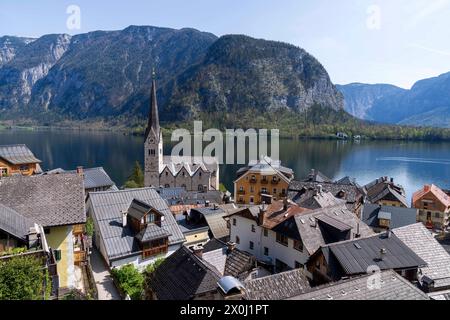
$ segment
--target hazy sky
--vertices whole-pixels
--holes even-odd
[[[344,84],[352,82],[389,83],[408,88],[417,80],[438,75],[450,71],[450,0],[246,0],[130,0],[122,1],[90,0],[21,0],[0,0],[0,35],[37,36],[49,33],[82,33],[94,30],[113,30],[125,28],[129,25],[151,25],[177,28],[190,27],[220,35],[237,33],[265,39],[285,41],[300,46],[315,56],[326,67],[334,83]],[[80,29],[71,30],[66,26],[69,15],[66,11],[70,4],[80,7]]]

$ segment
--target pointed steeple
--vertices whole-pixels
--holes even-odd
[[[152,86],[151,90],[150,109],[149,114],[148,123],[145,135],[145,139],[147,139],[149,134],[152,130],[157,138],[158,140],[160,136],[160,130],[159,117],[157,101],[156,88],[156,75],[154,70],[153,69],[152,76]]]

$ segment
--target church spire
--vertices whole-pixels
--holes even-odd
[[[153,68],[152,77],[152,85],[151,92],[150,105],[150,109],[147,128],[146,130],[145,137],[147,139],[150,132],[153,130],[156,137],[157,137],[158,140],[160,136],[160,131],[159,118],[157,101],[156,88],[156,74],[154,69]]]

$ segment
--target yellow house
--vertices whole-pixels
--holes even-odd
[[[13,176],[0,179],[0,203],[20,213],[25,217],[43,227],[49,248],[57,263],[57,272],[59,279],[59,288],[68,289],[77,287],[76,275],[77,271],[76,266],[87,259],[87,248],[85,243],[84,228],[86,221],[84,188],[82,175],[74,174],[63,174],[63,175],[21,176]]]
[[[40,165],[41,161],[37,159],[28,147],[24,145],[7,145],[3,146],[0,146],[0,177],[10,176],[15,174],[29,176],[38,173],[42,172]]]
[[[279,161],[274,161],[270,159],[251,163],[247,167],[243,168],[237,172],[237,179],[234,183],[234,196],[237,204],[248,205],[254,205],[261,204],[263,201],[268,202],[275,201],[286,197],[290,182],[293,180],[294,176],[293,170],[285,167],[282,167]]]

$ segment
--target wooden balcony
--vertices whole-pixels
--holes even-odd
[[[267,179],[262,179],[261,182],[261,184],[265,185],[269,184],[269,180]]]
[[[251,184],[255,184],[259,181],[256,179],[250,179],[249,183],[250,182]]]
[[[246,191],[244,190],[238,190],[237,194],[241,195],[245,195],[246,193]]]
[[[278,185],[280,183],[280,179],[273,179],[272,181],[271,179],[271,184],[274,185]]]
[[[143,253],[143,259],[147,259],[156,256],[161,255],[165,255],[168,251],[168,245],[163,245],[165,246],[156,247],[144,250]]]
[[[85,262],[87,261],[87,255],[85,251],[75,251],[74,254],[74,264],[76,265],[80,265]]]

